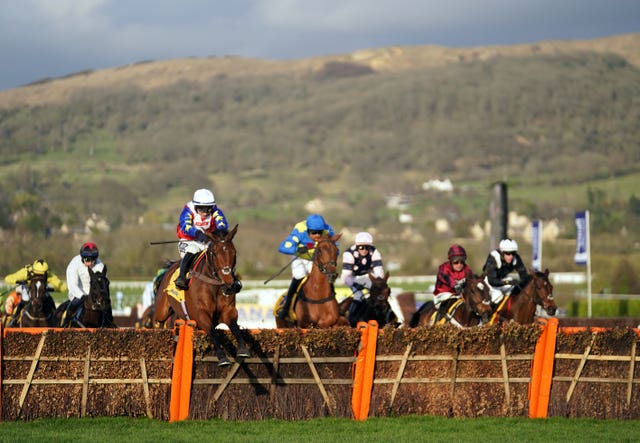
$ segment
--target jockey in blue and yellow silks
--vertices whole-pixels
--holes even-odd
[[[325,222],[324,218],[318,214],[312,214],[305,220],[301,221],[296,224],[291,232],[280,244],[278,251],[284,254],[297,256],[291,263],[292,275],[292,280],[289,288],[282,305],[282,309],[278,314],[279,318],[284,319],[289,309],[294,294],[301,280],[310,273],[313,264],[312,259],[316,242],[325,234],[332,236],[335,234],[333,228]]]
[[[217,207],[213,193],[207,189],[197,189],[194,194],[193,199],[184,206],[181,212],[176,230],[177,235],[180,240],[178,246],[181,262],[179,275],[174,282],[177,287],[184,290],[188,289],[187,273],[196,255],[207,248],[209,240],[205,232],[218,232],[225,234],[228,230],[228,222],[222,210]],[[230,290],[235,293],[239,292],[242,286],[239,280],[234,275],[234,282]]]

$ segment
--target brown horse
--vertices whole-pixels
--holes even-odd
[[[549,316],[555,315],[557,308],[554,300],[553,291],[553,286],[549,280],[549,271],[547,268],[544,273],[537,271],[530,275],[530,279],[524,287],[519,292],[515,291],[510,295],[505,296],[496,309],[490,320],[490,325],[500,321],[512,321],[522,324],[529,324],[533,323],[537,305],[541,306]]]
[[[294,326],[302,328],[314,327],[325,328],[348,325],[347,320],[340,315],[334,289],[334,283],[338,275],[337,261],[339,252],[336,242],[340,239],[342,233],[331,236],[326,234],[316,243],[312,259],[313,265],[307,278],[303,283],[295,301],[294,311],[296,320],[294,324],[276,317],[276,324],[278,328],[290,327]]]
[[[370,271],[369,278],[371,282],[370,295],[364,300],[364,308],[355,313],[356,319],[349,319],[350,324],[355,324],[360,321],[367,322],[371,320],[376,320],[380,328],[388,324],[399,325],[397,316],[393,311],[389,303],[389,297],[392,291],[388,285],[389,272],[386,272],[384,277],[375,277]],[[347,298],[339,303],[339,311],[342,316],[348,317],[347,311],[353,300],[352,296]]]
[[[477,325],[487,323],[492,310],[490,303],[490,295],[488,286],[484,280],[485,275],[479,276],[474,276],[466,280],[460,297],[453,297],[449,300],[445,300],[440,308],[440,312],[444,312],[444,316],[440,316],[435,308],[433,301],[429,301],[423,304],[413,315],[409,323],[409,327],[414,327],[426,325],[450,323],[458,327],[468,327]]]
[[[189,289],[184,292],[184,300],[180,301],[168,292],[179,294],[172,281],[174,273],[179,266],[179,262],[174,263],[163,276],[155,296],[154,322],[158,326],[163,326],[174,313],[181,319],[192,319],[196,321],[197,327],[208,334],[214,346],[219,366],[224,366],[232,364],[223,349],[219,330],[215,328],[222,323],[227,325],[237,341],[237,351],[236,356],[240,358],[249,357],[250,353],[237,322],[236,295],[230,289],[234,282],[237,251],[232,241],[238,229],[237,224],[234,229],[223,235],[206,233],[210,240],[206,249],[196,260],[191,271]]]
[[[117,327],[113,321],[111,310],[110,287],[110,282],[107,276],[107,268],[105,264],[103,271],[95,272],[90,268],[87,268],[90,276],[90,283],[89,294],[83,297],[83,303],[76,313],[70,313],[67,315],[73,315],[69,324],[71,328],[115,328]],[[66,310],[69,301],[65,301],[57,309],[55,315],[59,326],[63,314]]]
[[[56,323],[54,312],[56,308],[55,303],[47,291],[47,273],[42,274],[35,274],[30,280],[26,288],[29,295],[29,300],[19,314],[18,325],[21,327],[53,327]]]

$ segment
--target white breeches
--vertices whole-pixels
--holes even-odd
[[[195,240],[180,240],[178,246],[179,252],[181,259],[187,253],[198,254],[207,248],[207,245]]]
[[[298,257],[291,263],[292,277],[299,280],[303,278],[308,275],[311,271],[313,264],[312,260],[308,260]]]

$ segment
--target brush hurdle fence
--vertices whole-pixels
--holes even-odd
[[[633,328],[559,327],[556,318],[532,326],[506,325],[466,329],[444,326],[398,330],[389,327],[379,330],[376,322],[360,323],[357,328],[338,328],[330,330],[243,330],[253,356],[220,368],[206,336],[197,330],[193,322],[178,322],[173,330],[123,329],[119,330],[17,329],[2,329],[0,420],[27,420],[50,417],[130,416],[174,421],[217,417],[236,420],[283,419],[291,420],[330,416],[365,420],[371,416],[434,415],[453,417],[510,416],[540,418],[555,416],[630,419],[640,419],[640,370],[636,367],[638,330]],[[234,340],[225,332],[224,345],[233,354]]]

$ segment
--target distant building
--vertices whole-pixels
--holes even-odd
[[[440,192],[453,192],[453,185],[449,178],[442,180],[438,179],[434,179],[427,181],[422,184],[422,189],[426,191],[433,190]]]

